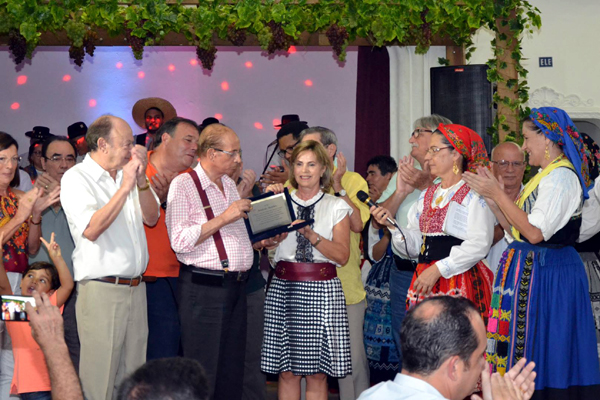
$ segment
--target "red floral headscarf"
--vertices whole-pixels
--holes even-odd
[[[478,166],[489,167],[489,161],[488,154],[482,139],[476,132],[464,126],[456,124],[440,124],[437,129],[445,136],[450,143],[468,162],[468,171],[475,172]]]

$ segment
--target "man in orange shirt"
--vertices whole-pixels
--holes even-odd
[[[170,183],[177,175],[190,171],[190,167],[197,158],[199,133],[197,124],[193,120],[177,117],[164,123],[155,136],[155,150],[148,152],[148,161],[146,174],[161,203],[160,217],[157,224],[153,227],[144,226],[146,234],[150,259],[144,277],[146,285],[149,336],[148,334],[147,360],[177,356],[179,352],[180,338],[180,325],[175,295],[177,280],[179,273],[179,262],[171,247],[165,223],[166,200]]]

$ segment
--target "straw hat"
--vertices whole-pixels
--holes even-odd
[[[162,111],[164,118],[165,122],[177,116],[176,110],[170,102],[164,99],[156,97],[151,97],[138,100],[135,104],[132,110],[132,114],[133,118],[137,125],[141,127],[142,129],[146,129],[145,120],[145,114],[148,109],[152,108],[156,108]]]

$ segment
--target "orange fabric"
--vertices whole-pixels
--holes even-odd
[[[16,322],[6,321],[6,326],[11,338],[15,364],[14,365],[14,373],[11,385],[11,394],[17,394],[34,392],[51,391],[50,379],[44,355],[38,344],[33,338],[31,332],[31,328],[28,322]],[[50,297],[51,305],[57,305],[57,297],[55,291]],[[64,307],[60,307],[61,313]]]
[[[143,276],[170,277],[175,277],[179,276],[179,263],[174,252],[171,247],[166,225],[165,220],[165,210],[160,206],[160,215],[157,224],[153,227],[144,226],[148,246],[149,258],[149,262],[146,270]],[[149,180],[158,172],[150,162],[147,163],[146,175]],[[148,159],[149,161],[153,151],[148,151]],[[187,173],[193,169],[189,168],[181,173]]]

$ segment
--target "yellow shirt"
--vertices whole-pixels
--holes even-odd
[[[341,282],[347,305],[360,303],[366,296],[366,292],[362,283],[360,265],[361,260],[360,241],[361,234],[350,231],[350,253],[348,261],[345,265],[337,269],[337,275]],[[370,214],[368,205],[358,200],[357,193],[361,190],[368,193],[368,186],[366,181],[359,173],[348,171],[343,176],[341,182],[343,188],[354,205],[360,210],[363,227],[369,219]],[[283,185],[291,189],[289,180]],[[334,190],[330,189],[329,194],[334,194]]]

